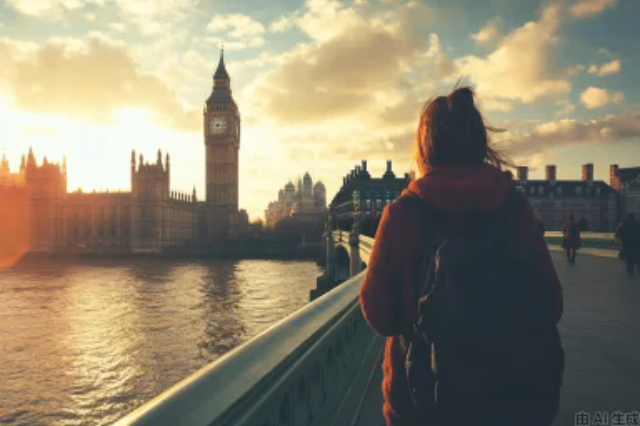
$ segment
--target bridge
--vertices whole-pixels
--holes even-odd
[[[383,340],[372,331],[361,314],[358,301],[360,286],[373,244],[373,239],[353,232],[334,231],[326,233],[327,276],[319,282],[314,301],[171,388],[116,423],[120,426],[129,425],[294,426],[298,425],[321,426],[382,426],[381,363]],[[637,337],[640,326],[640,277],[628,277],[622,261],[617,259],[619,246],[611,234],[583,234],[583,246],[575,265],[569,265],[559,247],[560,233],[548,232],[545,237],[564,288],[565,312],[559,326],[566,354],[566,363],[561,408],[554,425],[574,425],[575,413],[595,416],[598,411],[611,416],[617,411],[631,421],[640,408],[637,385],[640,381],[640,342]]]

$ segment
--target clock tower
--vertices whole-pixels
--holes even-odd
[[[204,137],[206,152],[206,195],[208,240],[217,240],[225,237],[230,238],[235,238],[238,213],[240,118],[238,108],[232,96],[230,85],[230,78],[225,67],[224,58],[224,50],[222,50],[218,66],[213,77],[213,86],[212,93],[206,101],[204,112]]]

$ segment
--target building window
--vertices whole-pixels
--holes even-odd
[[[561,187],[557,187],[556,192],[558,196],[561,196],[562,194],[562,189]]]
[[[582,195],[582,187],[578,187],[580,186],[576,187],[575,191],[577,195]]]
[[[530,189],[530,193],[531,195],[535,195],[535,188],[532,186]]]
[[[543,195],[544,193],[544,188],[541,186],[539,186],[538,189],[538,193],[539,195]]]

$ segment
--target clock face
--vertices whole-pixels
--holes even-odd
[[[226,120],[224,117],[216,117],[211,121],[210,122],[210,130],[212,134],[221,134],[225,133],[227,129],[227,125]]]

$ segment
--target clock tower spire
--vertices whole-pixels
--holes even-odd
[[[224,51],[222,47],[218,65],[213,77],[213,86],[212,91],[205,104],[204,113],[204,138],[206,153],[206,194],[208,235],[210,240],[217,240],[224,237],[231,238],[235,237],[238,209],[239,166],[240,132],[240,116],[238,108],[233,98],[230,83],[230,78],[224,62]]]

